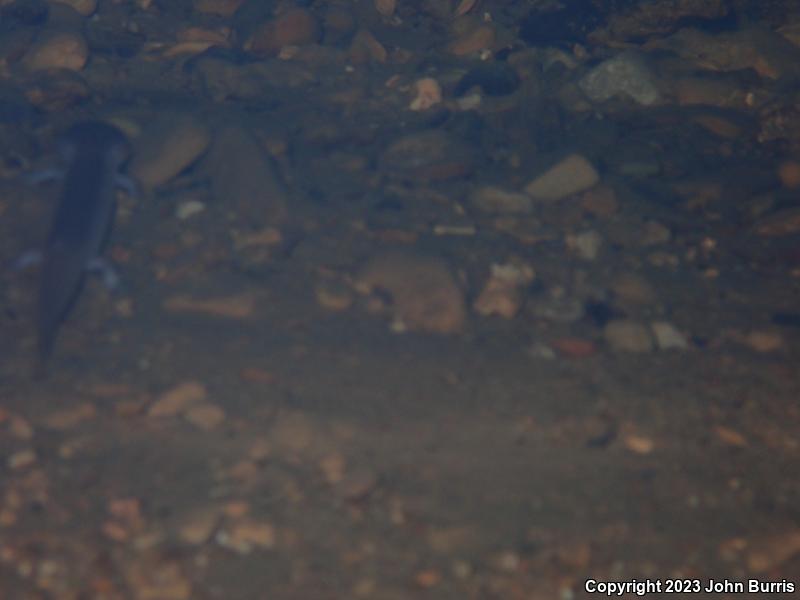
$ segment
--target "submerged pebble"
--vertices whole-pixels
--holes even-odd
[[[47,69],[39,72],[30,80],[25,83],[24,94],[31,104],[40,110],[50,112],[62,111],[86,100],[90,95],[90,89],[86,81],[76,71],[68,69]]]
[[[431,78],[423,78],[414,83],[415,96],[409,106],[409,110],[419,111],[426,110],[442,102],[442,94],[441,87],[435,79]]]
[[[49,69],[67,69],[77,71],[82,70],[86,64],[89,54],[89,49],[86,41],[79,33],[58,31],[43,34],[26,53],[22,59],[22,63],[29,71],[39,71]]]
[[[452,41],[448,44],[447,49],[451,54],[458,56],[466,56],[475,54],[492,47],[496,40],[496,33],[494,27],[488,24],[481,24],[460,34]]]
[[[59,3],[68,5],[79,14],[85,17],[92,15],[97,10],[98,0],[58,0]]]
[[[501,96],[511,94],[519,88],[520,80],[515,69],[506,63],[500,62],[493,62],[489,63],[481,63],[471,68],[459,81],[454,90],[455,96],[462,96],[474,87],[479,87],[483,93],[489,96]]]
[[[352,305],[354,300],[351,288],[341,281],[329,280],[324,280],[315,287],[315,296],[318,304],[323,308],[330,311],[337,312],[347,310]]]
[[[800,209],[794,208],[786,208],[768,215],[759,220],[755,225],[755,230],[758,235],[768,237],[781,237],[796,234],[800,229]]]
[[[50,8],[45,0],[13,0],[0,3],[0,23],[8,28],[13,29],[43,25],[48,19]]]
[[[533,203],[531,197],[523,193],[505,189],[500,187],[492,186],[483,186],[473,191],[470,195],[470,203],[476,208],[484,212],[492,213],[511,214],[527,214],[532,212]]]
[[[610,289],[614,297],[615,303],[624,308],[629,307],[648,306],[656,302],[658,296],[654,288],[646,279],[635,273],[623,273],[618,276],[611,282]]]
[[[280,49],[286,46],[297,46],[317,42],[321,34],[320,24],[312,13],[302,8],[294,8],[259,26],[244,45],[244,49],[259,56],[267,56],[277,54]]]
[[[377,257],[367,262],[355,278],[358,291],[367,294],[383,292],[389,294],[392,303],[384,309],[399,321],[395,325],[414,331],[448,334],[458,332],[463,328],[466,316],[464,295],[447,266],[440,259],[412,254],[388,253]]]
[[[672,349],[683,350],[687,349],[689,345],[688,341],[685,335],[678,330],[675,326],[668,322],[662,321],[652,322],[651,326],[655,339],[656,344],[659,349],[666,350]]]
[[[584,317],[586,313],[585,303],[579,298],[566,292],[563,288],[554,287],[531,298],[525,307],[537,318],[560,323],[569,323],[577,321]]]
[[[183,414],[184,419],[191,424],[200,429],[208,431],[215,429],[225,420],[225,413],[223,409],[214,403],[206,402],[202,402],[191,405],[187,408]]]
[[[599,232],[595,230],[586,231],[574,234],[568,234],[565,240],[567,249],[573,254],[584,260],[591,261],[596,260],[604,243],[603,239]]]
[[[634,353],[646,353],[653,350],[654,340],[649,328],[637,321],[626,319],[619,319],[610,321],[604,328],[603,333],[605,339],[613,350],[618,351]]]
[[[472,148],[441,131],[425,131],[404,136],[390,144],[382,154],[379,160],[380,167],[388,174],[419,181],[443,181],[465,176],[475,168],[475,153]]]
[[[177,116],[163,116],[147,128],[136,142],[136,151],[129,170],[140,183],[147,188],[157,187],[168,182],[193,163],[205,152],[211,142],[211,134],[207,127],[197,119],[189,116]]]
[[[492,264],[490,276],[481,292],[473,305],[475,311],[484,316],[496,315],[508,319],[514,318],[519,312],[524,300],[524,288],[534,280],[535,273],[532,267],[526,264],[515,263],[507,264]]]
[[[615,97],[622,97],[631,99],[642,106],[651,106],[661,101],[661,94],[655,78],[644,59],[640,55],[629,52],[624,52],[613,58],[606,60],[592,70],[579,81],[579,86],[593,102],[604,102]]]
[[[181,295],[176,295],[166,298],[163,304],[166,311],[177,313],[195,313],[211,317],[231,319],[247,319],[252,317],[256,310],[256,297],[249,292],[236,295],[206,298]]]
[[[197,381],[191,380],[177,384],[164,392],[151,404],[148,410],[148,416],[153,417],[170,417],[180,414],[192,405],[200,403],[205,401],[207,396],[207,390],[204,384]]]
[[[196,200],[189,200],[179,204],[175,212],[176,218],[180,220],[186,220],[196,215],[205,211],[206,207],[204,203]]]
[[[241,127],[231,126],[218,132],[206,160],[203,161],[202,170],[210,176],[212,192],[216,201],[219,205],[235,211],[253,227],[260,225],[279,225],[286,219],[288,211],[288,194],[280,179],[276,168],[271,158],[263,147],[259,145],[252,135]]]
[[[194,9],[200,13],[216,15],[224,17],[230,17],[238,10],[245,0],[194,0]]]
[[[552,201],[561,199],[591,188],[599,182],[600,178],[598,172],[590,162],[582,156],[577,154],[572,154],[563,159],[533,180],[525,188],[525,192],[536,200]]]

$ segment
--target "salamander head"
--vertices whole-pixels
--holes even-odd
[[[69,128],[59,139],[59,151],[64,161],[68,164],[73,162],[77,156],[88,153],[96,155],[105,162],[104,166],[114,171],[118,170],[130,156],[131,148],[127,138],[121,130],[110,124],[99,121],[88,121],[78,123]]]

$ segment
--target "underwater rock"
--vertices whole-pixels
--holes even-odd
[[[525,191],[528,195],[537,200],[551,201],[558,200],[591,188],[599,182],[599,174],[590,162],[582,156],[577,154],[573,154],[568,156],[537,177],[525,187]]]
[[[532,267],[526,264],[515,263],[507,264],[492,264],[490,276],[480,294],[473,304],[474,311],[484,316],[496,315],[508,319],[514,318],[519,312],[524,301],[524,289],[535,279],[535,273]]]
[[[422,332],[449,334],[462,331],[466,316],[465,299],[462,291],[445,263],[438,258],[409,254],[392,252],[375,257],[362,268],[356,278],[356,289],[364,294],[383,293],[390,295],[391,305],[380,307],[380,312],[390,312],[396,320],[392,327],[397,331],[408,330]]]
[[[407,135],[395,141],[384,151],[379,160],[381,170],[391,175],[418,181],[443,181],[464,176],[475,169],[475,155],[472,148],[441,131],[425,131]]]
[[[223,204],[235,211],[255,227],[264,224],[279,225],[286,219],[288,211],[288,193],[271,158],[266,151],[247,131],[237,126],[231,126],[218,133],[207,158],[202,165],[204,171],[210,175],[212,192],[218,203]]]
[[[646,50],[664,50],[672,52],[703,70],[728,72],[752,69],[762,77],[769,79],[777,79],[800,76],[800,49],[779,34],[762,27],[754,27],[735,31],[713,34],[697,29],[685,28],[666,38],[653,40],[645,46]]]
[[[628,319],[618,319],[610,322],[606,325],[603,331],[604,338],[611,348],[616,351],[635,353],[646,353],[652,351],[654,346],[654,340],[649,328],[640,322]]]
[[[315,16],[305,9],[295,8],[280,15],[276,18],[260,25],[244,44],[244,49],[259,56],[268,56],[277,54],[280,49],[286,46],[297,46],[319,42],[321,35],[321,27]]]
[[[48,32],[39,37],[24,55],[21,62],[25,68],[31,71],[38,71],[48,69],[68,69],[78,71],[82,70],[86,64],[89,54],[89,49],[86,40],[78,33],[63,31]]]
[[[177,117],[173,115],[162,117],[148,127],[136,142],[136,151],[130,167],[131,174],[146,188],[152,188],[165,184],[198,159],[207,149],[211,140],[210,132],[200,121],[188,116]]]
[[[460,79],[454,90],[455,96],[462,96],[474,87],[479,87],[483,93],[489,96],[501,96],[510,94],[517,90],[520,84],[520,80],[516,70],[506,63],[502,62],[485,62],[473,67]]]
[[[239,7],[243,4],[244,0],[194,0],[194,8],[197,12],[225,17],[230,17],[235,14]]]
[[[683,350],[687,349],[689,344],[685,335],[678,330],[675,326],[668,322],[662,321],[652,322],[651,326],[655,339],[656,344],[659,349],[664,350],[672,349]]]
[[[452,54],[458,56],[467,56],[479,53],[480,51],[491,48],[494,44],[496,39],[496,33],[494,27],[488,24],[481,24],[460,34],[448,44],[447,51]]]
[[[635,53],[625,52],[603,62],[589,72],[577,83],[592,102],[604,102],[615,97],[629,98],[643,106],[651,106],[661,101],[661,95],[655,77],[642,57]]]
[[[25,96],[31,104],[40,110],[48,112],[55,112],[69,108],[86,100],[90,94],[90,89],[84,78],[74,70],[66,69],[51,69],[37,72],[31,79],[24,84],[24,92]]]
[[[58,0],[58,4],[65,4],[82,16],[87,17],[95,13],[98,4],[98,0]]]
[[[552,3],[558,8],[546,11],[535,9],[528,14],[520,23],[519,37],[530,46],[570,45],[576,43],[585,43],[588,35],[603,23],[604,17],[592,2],[584,0],[565,0],[558,3]]]
[[[475,208],[484,212],[490,213],[507,214],[530,214],[532,211],[532,199],[526,194],[509,190],[494,186],[484,186],[473,191],[469,197],[471,205]]]

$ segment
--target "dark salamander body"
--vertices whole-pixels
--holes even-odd
[[[130,153],[128,141],[118,128],[102,122],[84,122],[72,126],[60,140],[60,149],[67,168],[57,209],[44,247],[37,316],[38,342],[37,355],[40,374],[52,352],[59,327],[68,315],[81,290],[87,269],[100,265],[99,258],[114,219],[116,207],[115,186],[129,187],[130,182],[118,173]]]

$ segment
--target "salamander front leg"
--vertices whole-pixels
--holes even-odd
[[[51,167],[28,173],[22,176],[23,181],[30,185],[38,185],[65,178],[64,177],[66,172],[62,167]]]
[[[109,261],[101,257],[96,257],[88,262],[86,266],[87,272],[98,274],[106,287],[111,291],[118,289],[120,282],[120,278],[113,266]]]
[[[14,271],[19,271],[26,270],[41,263],[43,259],[43,252],[39,249],[32,249],[27,251],[26,251],[14,260],[11,267]]]
[[[118,173],[115,177],[114,182],[115,186],[127,193],[130,198],[137,199],[140,197],[139,191],[139,185],[132,179],[125,175]]]

